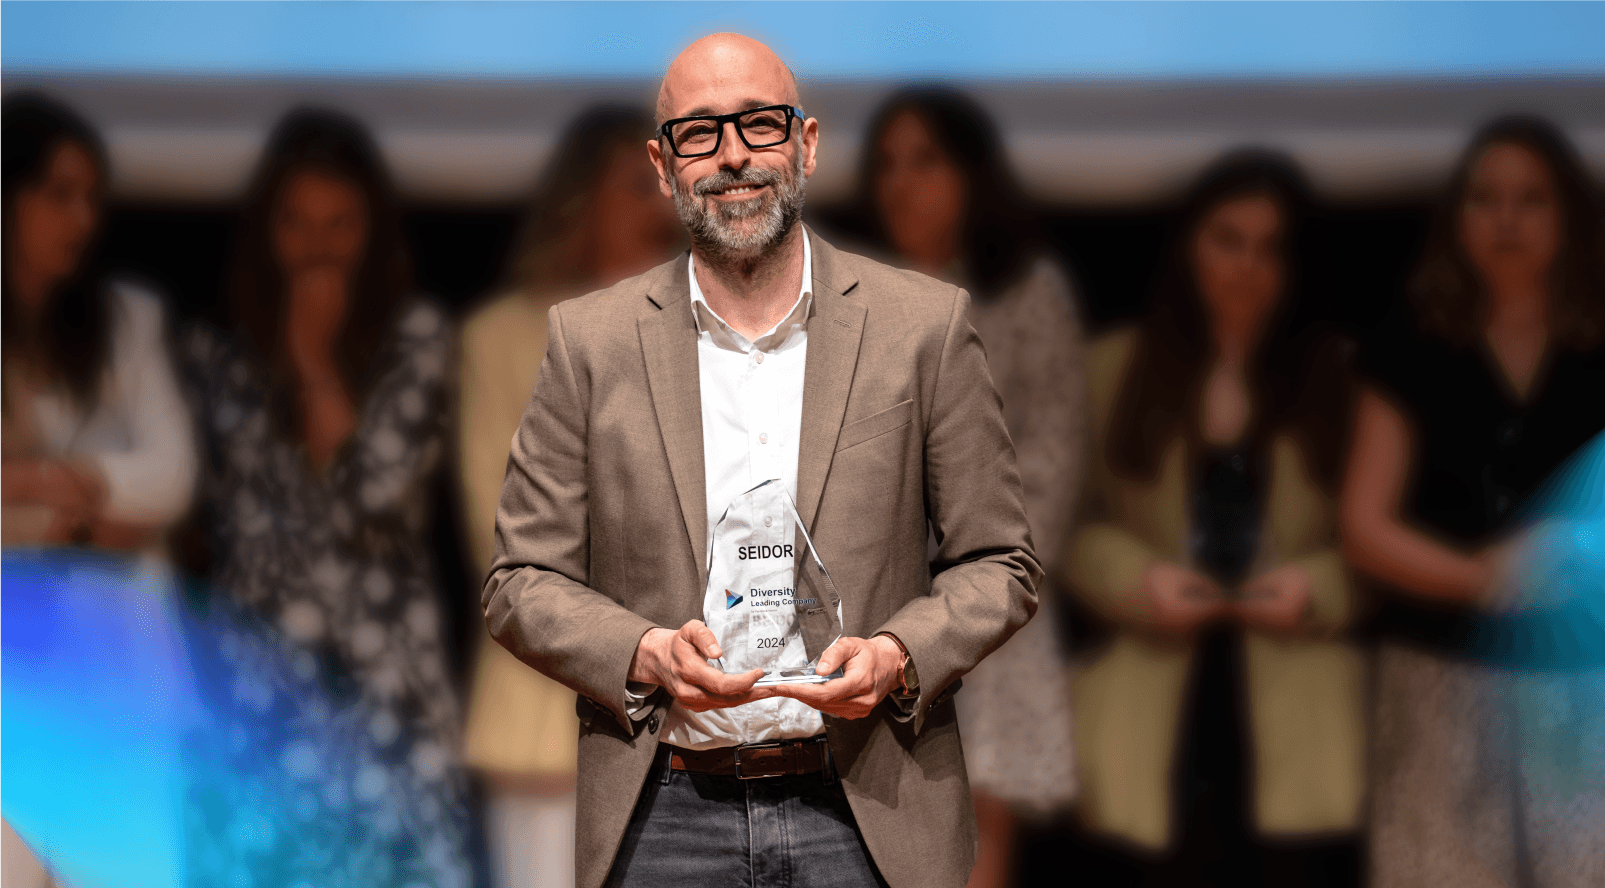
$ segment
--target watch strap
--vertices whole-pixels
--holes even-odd
[[[912,685],[910,683],[911,663],[911,657],[905,645],[894,635],[888,632],[878,633],[892,640],[902,653],[903,659],[900,665],[898,676],[900,685],[898,692],[904,695],[917,695],[918,682],[916,677]]]

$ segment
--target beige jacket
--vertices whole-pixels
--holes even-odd
[[[885,703],[863,720],[824,719],[831,748],[862,837],[886,880],[899,888],[963,886],[973,865],[976,831],[950,693],[954,681],[1027,621],[1035,608],[1040,569],[1031,551],[1018,472],[979,340],[967,320],[968,297],[955,287],[840,252],[813,237],[813,286],[798,472],[798,508],[843,597],[844,632],[864,638],[884,630],[903,640],[920,675],[920,697],[906,715]],[[554,309],[540,382],[516,436],[498,514],[496,558],[482,597],[491,634],[519,658],[582,694],[578,784],[577,881],[584,888],[603,884],[653,758],[669,700],[659,691],[651,715],[636,722],[626,716],[625,681],[639,638],[653,626],[675,628],[701,616],[706,539],[702,427],[695,327],[688,292],[686,255],[650,272]],[[927,518],[939,542],[935,577],[926,552]]]
[[[1082,523],[1070,540],[1058,572],[1075,593],[1120,627],[1114,638],[1079,674],[1074,703],[1082,814],[1092,827],[1145,847],[1162,848],[1170,842],[1171,776],[1183,696],[1194,646],[1165,639],[1150,631],[1150,615],[1140,589],[1144,569],[1157,559],[1187,564],[1188,492],[1185,445],[1180,437],[1164,452],[1156,478],[1145,484],[1114,474],[1103,457],[1114,410],[1136,343],[1135,330],[1105,335],[1092,349],[1088,366],[1092,448]],[[1315,598],[1304,635],[1286,639],[1249,631],[1245,645],[1255,786],[1252,798],[1257,826],[1266,835],[1306,835],[1352,830],[1359,824],[1363,785],[1362,658],[1352,645],[1336,636],[1354,616],[1354,590],[1334,540],[1335,507],[1309,476],[1298,445],[1286,436],[1273,441],[1264,538],[1254,573],[1287,563],[1300,564],[1312,580]]]
[[[494,547],[495,518],[512,439],[537,380],[547,341],[547,313],[561,298],[514,291],[501,295],[475,312],[463,326],[460,373],[458,464],[460,489],[473,569],[480,581],[488,574]],[[464,739],[464,760],[469,766],[508,775],[570,779],[575,771],[578,729],[573,692],[523,664],[482,632],[471,690]]]

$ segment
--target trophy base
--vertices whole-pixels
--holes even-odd
[[[765,674],[755,683],[754,687],[770,686],[789,683],[802,684],[823,683],[844,676],[844,669],[839,669],[833,673],[826,675],[820,675],[811,667],[779,670]]]

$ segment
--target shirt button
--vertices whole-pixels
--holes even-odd
[[[767,433],[760,433],[759,439],[761,443],[767,444]]]
[[[755,359],[757,363],[762,364],[765,359],[764,353],[760,351],[756,355]]]
[[[767,528],[772,525],[772,517],[766,516],[764,519],[764,524]]]

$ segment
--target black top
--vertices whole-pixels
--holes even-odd
[[[1193,496],[1193,517],[1190,547],[1196,567],[1229,590],[1241,584],[1259,549],[1263,499],[1259,473],[1250,453],[1243,449],[1209,448],[1202,453],[1195,477]]]
[[[1552,351],[1542,366],[1526,401],[1518,398],[1483,341],[1462,348],[1418,328],[1413,321],[1398,316],[1381,329],[1361,358],[1364,381],[1392,400],[1409,422],[1415,441],[1414,461],[1402,505],[1405,519],[1434,536],[1473,551],[1496,541],[1522,524],[1525,506],[1566,459],[1605,428],[1605,347],[1586,352]],[[1444,651],[1484,660],[1501,660],[1510,649],[1531,647],[1510,636],[1532,629],[1530,620],[1498,620],[1400,595],[1387,595],[1377,625],[1384,634],[1400,635]]]
[[[1227,621],[1208,627],[1197,639],[1183,703],[1181,733],[1172,774],[1177,836],[1172,863],[1185,873],[1182,880],[1226,884],[1251,882],[1259,861],[1250,852],[1252,783],[1242,633]],[[1263,473],[1248,448],[1205,447],[1197,454],[1192,477],[1192,522],[1189,546],[1194,566],[1233,596],[1248,574],[1260,546],[1263,505]]]

